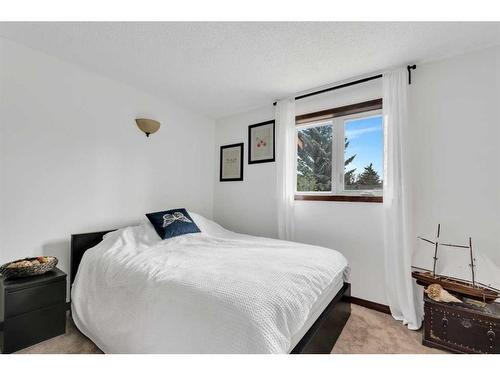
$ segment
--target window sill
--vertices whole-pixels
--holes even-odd
[[[342,195],[305,195],[297,194],[294,198],[295,200],[316,201],[328,201],[351,202],[358,202],[379,203],[383,203],[383,196],[376,196]]]

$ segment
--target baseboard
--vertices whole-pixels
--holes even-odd
[[[346,295],[345,300],[353,304],[354,304],[377,311],[387,314],[391,314],[389,306],[375,302],[370,301],[356,297],[351,296],[347,296]]]

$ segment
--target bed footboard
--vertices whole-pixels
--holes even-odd
[[[351,287],[350,283],[344,283],[342,288],[295,347],[290,354],[330,354],[345,325],[351,314],[351,307],[350,303],[346,297],[350,297],[351,291]]]

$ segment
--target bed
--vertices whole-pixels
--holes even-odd
[[[78,329],[106,353],[330,353],[350,314],[350,305],[347,299],[350,295],[349,266],[346,259],[337,251],[320,247],[234,233],[199,215],[189,213],[202,232],[161,240],[148,222],[116,230],[73,235],[71,243],[71,301],[72,317]]]

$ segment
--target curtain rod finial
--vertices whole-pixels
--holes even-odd
[[[416,64],[412,64],[414,65],[409,65],[407,66],[408,76],[408,84],[411,85],[411,70],[415,70],[416,68]]]

